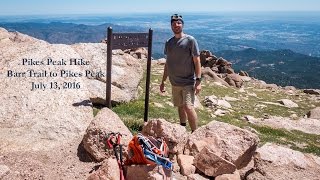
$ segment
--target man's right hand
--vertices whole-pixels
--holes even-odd
[[[165,91],[165,85],[163,81],[160,85],[160,92],[164,93]]]

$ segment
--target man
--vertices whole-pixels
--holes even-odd
[[[175,14],[171,18],[171,28],[174,34],[174,36],[166,41],[165,46],[164,53],[166,56],[166,62],[163,75],[162,82],[160,86],[160,91],[163,92],[165,91],[165,82],[168,76],[171,84],[172,84],[172,97],[174,105],[178,107],[178,111],[181,125],[186,127],[186,121],[187,119],[191,128],[192,132],[197,129],[197,115],[194,108],[194,104],[195,94],[199,93],[201,89],[201,68],[199,48],[196,39],[193,37],[184,33],[183,32],[184,21],[181,15]]]

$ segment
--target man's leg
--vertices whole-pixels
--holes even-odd
[[[183,87],[176,86],[172,86],[172,97],[174,105],[175,106],[178,108],[178,112],[180,121],[180,123],[182,126],[186,126],[187,116],[187,115],[184,109],[183,104]]]
[[[192,132],[196,130],[197,128],[198,118],[196,112],[194,108],[194,104],[195,94],[194,86],[187,86],[184,88],[183,95],[184,99],[184,103],[183,108],[187,116],[188,121],[191,128]]]
[[[187,115],[185,111],[184,106],[179,106],[178,109],[179,117],[180,121],[180,125],[185,126],[186,126]]]
[[[184,108],[184,112],[186,113],[189,124],[191,128],[192,132],[196,130],[197,128],[197,123],[198,119],[197,114],[195,111],[194,107],[189,105],[186,105],[182,108]]]

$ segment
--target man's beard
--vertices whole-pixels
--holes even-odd
[[[182,29],[176,29],[178,30],[174,29],[172,30],[174,34],[180,34],[182,31]]]

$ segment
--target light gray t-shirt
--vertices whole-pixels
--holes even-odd
[[[190,35],[184,34],[183,38],[175,38],[174,36],[166,41],[165,46],[164,53],[166,56],[167,62],[166,60],[168,74],[171,84],[175,86],[179,86],[194,85],[195,81],[195,66],[193,60],[193,56],[200,56],[198,45],[196,39]]]

